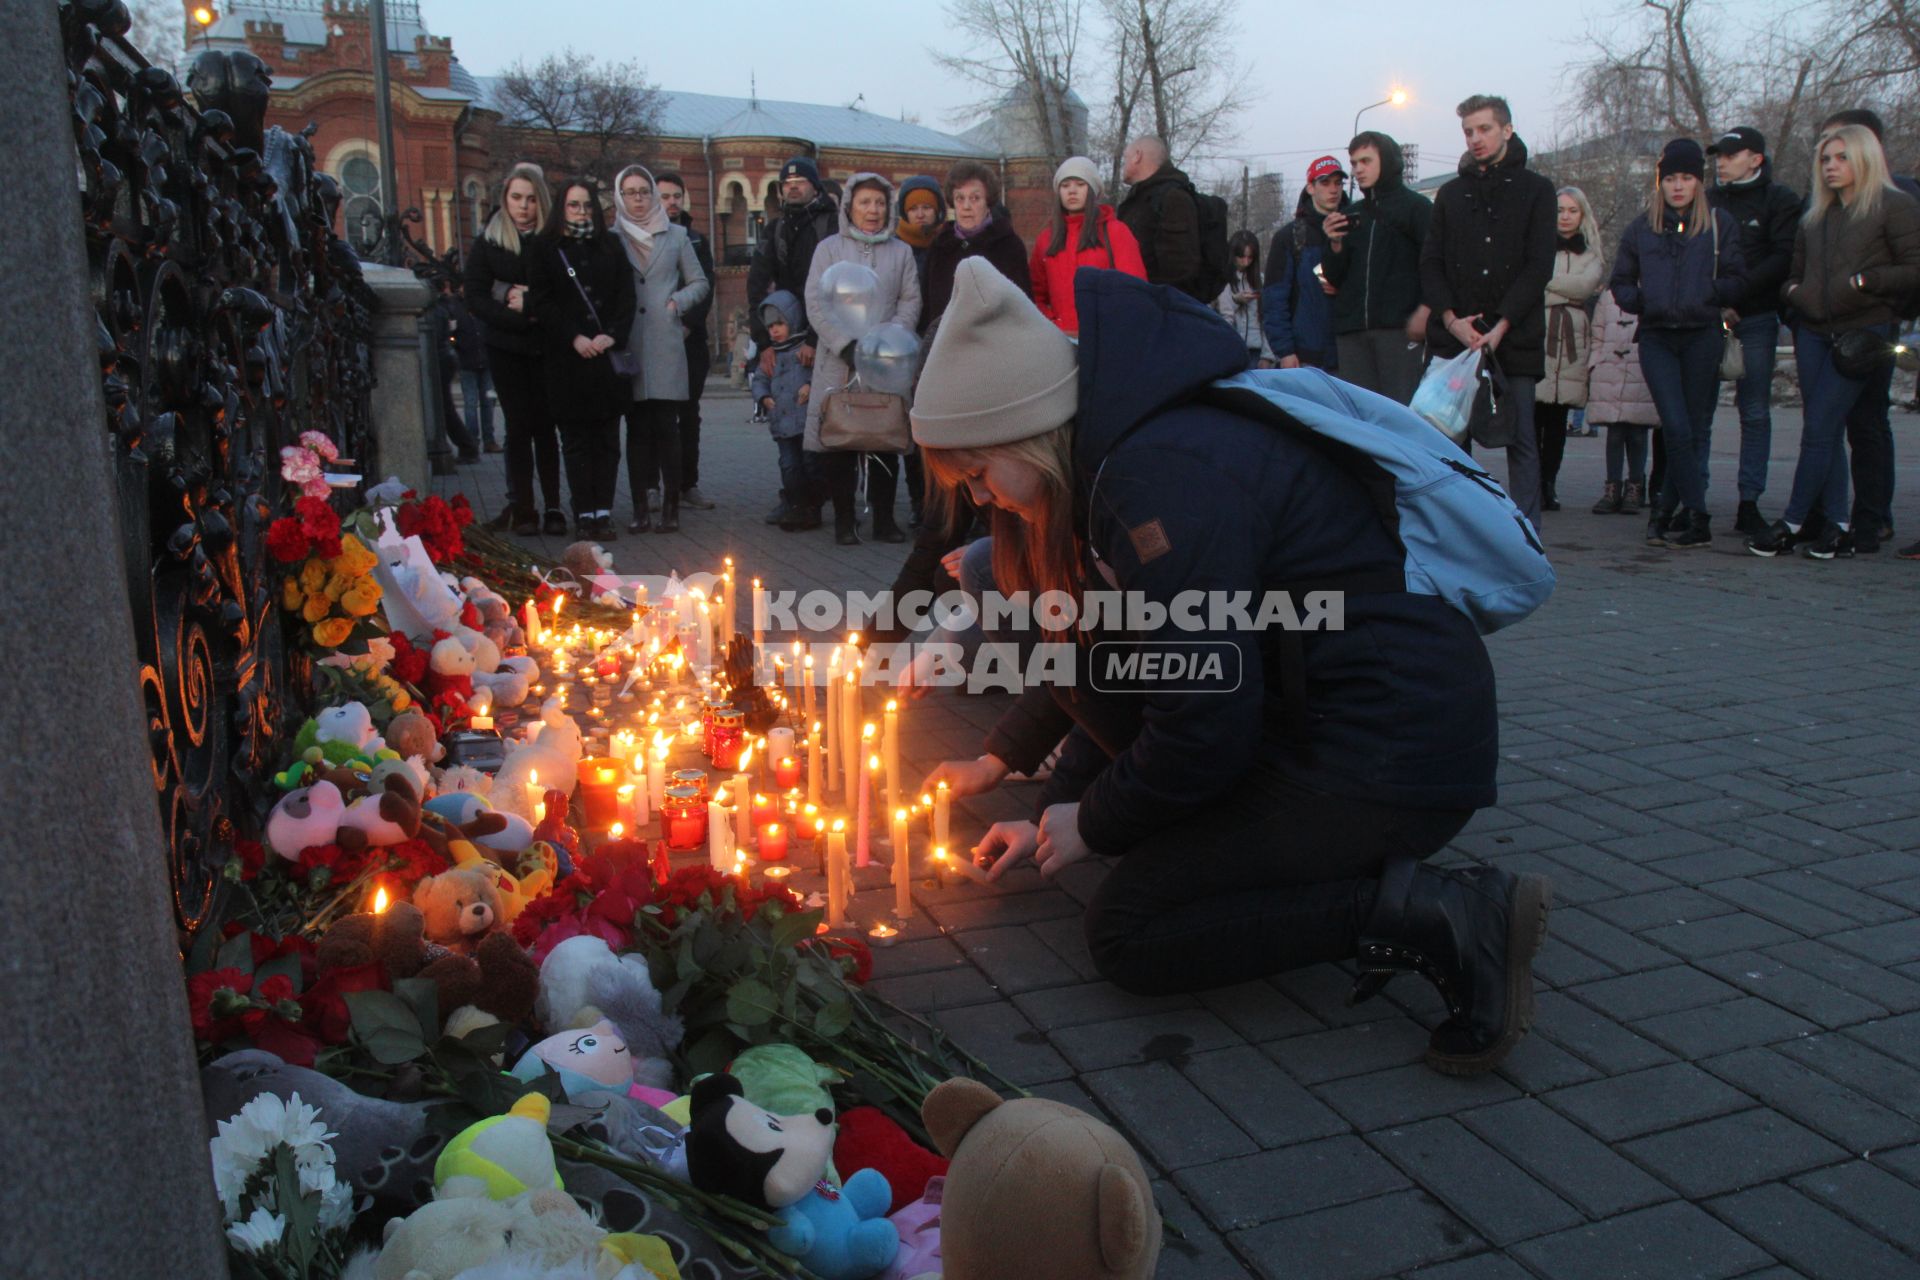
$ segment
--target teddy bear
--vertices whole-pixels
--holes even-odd
[[[412,776],[404,762],[395,761],[397,769],[369,781],[379,787],[354,800],[341,815],[334,841],[344,849],[355,851],[369,847],[388,847],[413,837],[419,831],[421,808]],[[376,775],[386,768],[384,764],[376,768]]]
[[[577,782],[578,764],[585,751],[579,728],[562,707],[558,698],[549,698],[543,706],[540,722],[530,727],[531,738],[510,750],[495,778],[490,794],[495,807],[533,821],[532,805],[527,795],[527,784],[536,779],[543,788],[560,791],[565,796],[571,796]]]
[[[506,1023],[520,1023],[530,1015],[538,990],[539,972],[531,957],[506,933],[493,934],[481,941],[471,956],[429,942],[424,914],[408,902],[396,902],[381,914],[357,913],[342,918],[328,929],[317,946],[316,965],[320,973],[378,963],[388,983],[416,977],[433,982],[443,1023],[449,1023],[456,1012],[470,1005]]]
[[[472,1195],[433,1200],[386,1225],[383,1246],[370,1272],[372,1280],[435,1280],[542,1277],[546,1280],[630,1280],[672,1275],[670,1249],[657,1237],[607,1233],[564,1191],[543,1187],[501,1201]]]
[[[322,779],[289,792],[276,803],[267,820],[265,834],[267,846],[277,854],[290,860],[297,860],[304,849],[333,843],[347,807],[340,788],[332,781]]]
[[[419,756],[430,766],[444,757],[445,752],[431,721],[424,714],[410,710],[396,715],[389,723],[385,735],[386,743],[403,758]]]
[[[537,673],[537,665],[532,658],[521,656],[500,658],[494,671],[483,674],[477,671],[473,678],[476,690],[489,693],[496,705],[503,707],[516,707],[525,702]]]
[[[718,1072],[694,1085],[685,1148],[688,1180],[700,1190],[724,1194],[778,1214],[782,1222],[768,1233],[770,1242],[824,1280],[866,1280],[886,1268],[900,1248],[897,1229],[886,1217],[893,1194],[883,1174],[865,1169],[835,1188],[824,1179],[834,1136],[833,1112],[825,1107],[813,1113],[777,1117],[747,1100],[737,1077]]]
[[[577,541],[566,548],[561,557],[561,564],[572,576],[584,598],[590,601],[605,599],[618,602],[621,597],[610,588],[614,585],[614,556],[599,545],[586,541]]]
[[[473,653],[455,637],[449,636],[436,641],[430,651],[424,691],[430,704],[441,712],[444,721],[463,719],[466,714],[466,700],[473,692],[473,673],[476,665]]]
[[[448,858],[456,870],[472,870],[484,875],[492,884],[499,901],[499,917],[503,927],[512,925],[526,905],[547,892],[560,877],[560,860],[552,846],[537,840],[514,856],[481,848],[469,838],[448,840]],[[478,827],[490,817],[496,821],[505,821],[505,815],[482,815],[467,825],[468,831]]]
[[[373,725],[370,709],[358,701],[344,703],[321,710],[316,717],[315,739],[320,744],[341,743],[363,756],[374,757],[387,745]]]
[[[561,1065],[552,1042],[604,1024],[618,1037],[620,1052],[615,1052],[603,1031],[593,1047],[622,1062],[625,1076],[608,1078],[605,1070],[591,1076],[600,1088],[610,1086],[658,1107],[673,1098],[674,1078],[670,1056],[685,1034],[680,1018],[663,1013],[661,993],[654,987],[645,959],[633,954],[615,955],[605,941],[587,934],[563,940],[541,962],[535,1022],[549,1037],[534,1046],[514,1069],[523,1078],[538,1077],[542,1064]]]
[[[978,1081],[954,1078],[937,1086],[922,1103],[922,1120],[941,1153],[951,1160],[941,1195],[941,1250],[944,1280],[995,1280],[1016,1275],[1033,1280],[1145,1280],[1153,1275],[1162,1243],[1162,1227],[1145,1170],[1131,1146],[1106,1124],[1072,1107],[1035,1097],[1007,1101]]]
[[[422,878],[415,887],[411,901],[423,916],[426,936],[430,942],[464,954],[472,954],[487,937],[506,928],[496,882],[478,867],[466,866]]]

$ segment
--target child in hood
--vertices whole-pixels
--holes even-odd
[[[780,505],[767,516],[767,523],[792,531],[819,527],[819,502],[812,502],[804,468],[804,436],[812,372],[800,362],[799,349],[806,335],[798,297],[781,289],[769,295],[761,307],[761,319],[769,335],[774,358],[771,376],[763,371],[759,362],[754,363],[750,383],[754,404],[764,414],[777,447],[782,484]]]

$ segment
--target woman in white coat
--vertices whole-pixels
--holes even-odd
[[[1535,426],[1540,462],[1541,510],[1560,510],[1556,492],[1557,476],[1564,454],[1569,412],[1588,403],[1589,305],[1606,280],[1597,224],[1587,198],[1578,187],[1562,187],[1557,194],[1557,243],[1552,274],[1545,292],[1546,344],[1545,372],[1536,389]]]
[[[686,231],[672,222],[656,196],[652,173],[641,165],[629,165],[616,178],[616,220],[622,246],[634,272],[635,310],[627,350],[637,358],[638,370],[631,378],[632,403],[625,414],[627,465],[634,514],[628,532],[643,533],[649,529],[648,491],[657,475],[661,483],[661,508],[654,532],[666,533],[678,530],[679,486],[682,465],[679,426],[679,405],[691,396],[682,316],[707,298],[712,289]]]
[[[896,236],[892,185],[875,173],[858,173],[848,182],[840,210],[840,232],[820,242],[812,260],[805,288],[806,317],[819,339],[814,365],[804,443],[818,503],[821,489],[833,503],[836,541],[841,545],[857,545],[853,499],[858,454],[823,450],[819,420],[828,395],[846,387],[852,374],[853,349],[859,335],[842,329],[827,302],[820,281],[829,267],[842,262],[858,262],[872,269],[879,280],[871,314],[875,325],[897,323],[914,330],[922,303],[913,251]],[[868,494],[873,514],[872,536],[879,541],[900,543],[905,539],[893,515],[900,454],[868,455]]]

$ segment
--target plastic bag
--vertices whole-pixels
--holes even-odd
[[[1482,353],[1474,350],[1463,350],[1458,356],[1431,362],[1409,406],[1413,411],[1438,429],[1456,444],[1461,444],[1467,437],[1474,400],[1479,387],[1477,372]]]

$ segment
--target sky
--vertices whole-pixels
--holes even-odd
[[[1412,98],[1404,108],[1375,107],[1361,124],[1420,145],[1423,176],[1451,169],[1463,148],[1453,105],[1474,92],[1506,95],[1522,138],[1545,140],[1555,128],[1563,68],[1579,57],[1589,23],[1616,12],[1612,0],[1476,0],[1472,7],[1419,0],[1238,0],[1239,45],[1252,63],[1255,105],[1239,119],[1238,142],[1189,169],[1239,172],[1241,162],[1282,173],[1295,190],[1314,155],[1343,150],[1358,110],[1402,86]],[[833,0],[618,6],[595,0],[421,0],[427,29],[451,37],[460,60],[477,74],[496,74],[520,56],[532,61],[570,45],[608,59],[635,59],[662,89],[746,96],[751,72],[763,98],[846,104],[863,94],[865,108],[889,115],[914,112],[926,126],[957,132],[969,122],[954,118],[979,92],[933,63],[927,48],[952,44],[938,0],[901,5]],[[1082,56],[1099,51],[1086,39]]]

